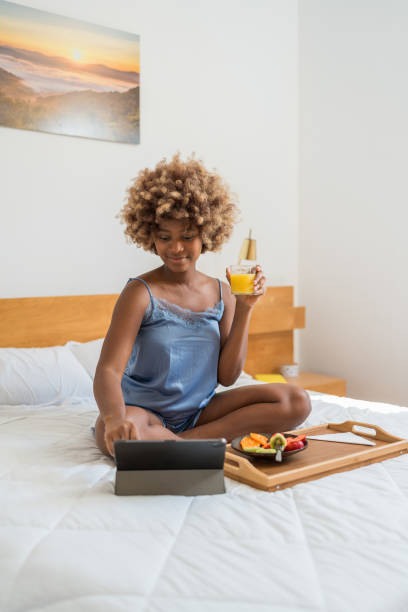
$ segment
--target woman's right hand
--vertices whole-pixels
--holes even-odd
[[[115,417],[111,418],[107,417],[105,421],[105,440],[106,446],[110,454],[114,457],[114,440],[124,440],[139,439],[139,434],[138,429],[134,422],[126,418]]]

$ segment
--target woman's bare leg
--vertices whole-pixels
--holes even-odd
[[[178,434],[182,439],[196,439],[225,437],[229,443],[235,437],[252,431],[257,432],[273,432],[290,430],[304,422],[311,410],[311,404],[309,396],[302,388],[292,385],[283,383],[273,383],[260,385],[251,385],[229,390],[216,394],[202,412],[194,428]]]
[[[202,412],[195,427],[179,434],[175,434],[163,426],[161,421],[156,415],[137,406],[126,406],[126,415],[128,419],[133,421],[138,431],[138,439],[197,439],[225,437],[228,442],[240,435],[254,431],[262,432],[287,431],[304,422],[311,410],[309,395],[301,388],[289,384],[273,383],[275,384],[251,385],[229,390],[216,394]],[[105,426],[100,414],[95,424],[95,436],[97,445],[104,454],[111,458],[105,442]]]
[[[137,435],[134,439],[160,440],[165,439],[180,439],[178,436],[162,425],[162,421],[154,414],[140,407],[126,405],[126,418],[135,424]],[[95,424],[95,437],[98,448],[107,456],[112,458],[106,446],[105,439],[105,424],[99,414]]]

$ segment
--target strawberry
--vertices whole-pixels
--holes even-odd
[[[290,451],[299,449],[304,447],[304,442],[301,440],[299,440],[291,438],[287,445],[285,449],[285,451]]]

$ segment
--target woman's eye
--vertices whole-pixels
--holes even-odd
[[[195,235],[189,235],[187,236],[183,236],[182,239],[186,241],[190,241],[196,237]],[[158,235],[158,239],[162,241],[169,241],[170,239],[170,237],[168,236],[164,236]]]

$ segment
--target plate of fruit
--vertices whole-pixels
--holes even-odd
[[[279,462],[286,457],[306,449],[308,445],[306,435],[283,434],[278,432],[273,434],[263,433],[250,433],[233,439],[231,443],[231,447],[240,453],[258,458],[263,458]]]

